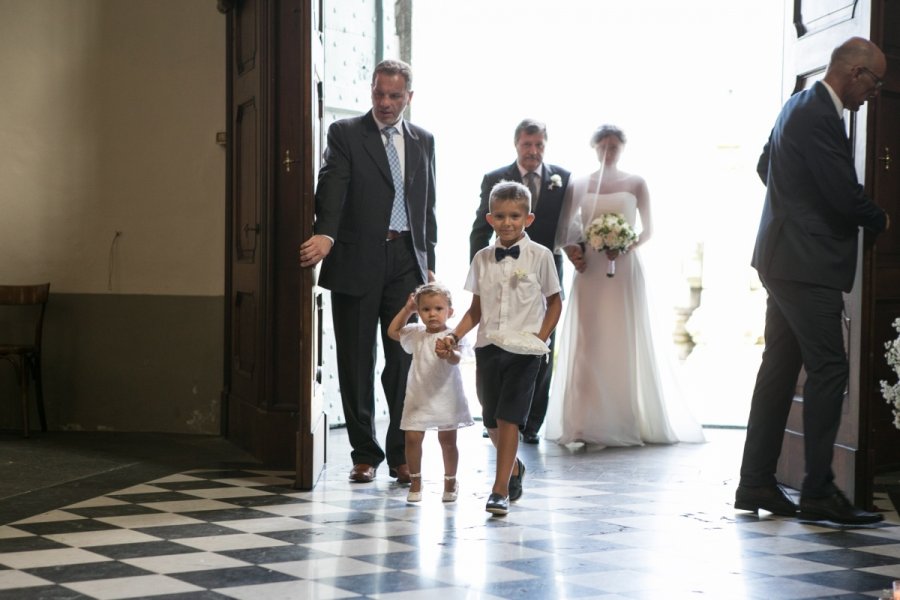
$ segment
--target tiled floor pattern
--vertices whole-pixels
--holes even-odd
[[[528,466],[523,497],[505,518],[491,517],[483,508],[492,472],[490,444],[474,426],[460,435],[462,495],[457,503],[443,504],[440,497],[442,471],[435,439],[426,438],[425,497],[419,506],[405,503],[406,490],[381,473],[372,484],[348,484],[345,431],[332,431],[331,465],[313,492],[292,490],[290,474],[255,468],[227,470],[191,470],[152,480],[0,527],[0,599],[91,599],[152,598],[176,600],[377,598],[382,599],[552,599],[637,600],[695,598],[728,599],[873,598],[900,576],[900,522],[885,494],[878,497],[879,507],[888,511],[885,523],[865,528],[845,528],[735,512],[732,505],[742,431],[710,431],[708,444],[617,449],[567,448],[546,444],[523,447],[520,454]]]

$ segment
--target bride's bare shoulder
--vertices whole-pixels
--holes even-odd
[[[623,189],[623,191],[629,191],[637,195],[639,191],[646,189],[646,183],[643,177],[637,174],[623,173],[623,177],[621,181]]]
[[[644,183],[644,178],[637,174],[619,171],[620,179],[623,183],[635,184]]]

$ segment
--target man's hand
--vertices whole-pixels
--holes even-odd
[[[575,268],[577,272],[583,272],[586,268],[586,263],[583,250],[580,245],[575,244],[575,245],[566,246],[564,250],[568,258]]]
[[[313,235],[300,246],[299,255],[300,267],[309,267],[314,266],[322,260],[329,254],[333,244],[332,240],[323,235]]]

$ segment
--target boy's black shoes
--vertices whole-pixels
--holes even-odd
[[[799,519],[816,521],[825,520],[840,524],[854,525],[871,524],[883,521],[883,514],[865,511],[852,505],[840,490],[835,489],[831,496],[823,498],[809,498],[801,496]]]
[[[762,509],[779,516],[796,516],[797,506],[778,485],[754,487],[739,485],[736,491],[735,502],[735,509],[751,511],[755,513]]]
[[[509,498],[495,493],[491,493],[485,507],[486,511],[495,515],[504,515],[508,514],[509,508]]]
[[[523,494],[522,484],[525,474],[525,465],[517,456],[516,461],[518,465],[518,474],[511,475],[509,483],[509,501],[517,501]]]

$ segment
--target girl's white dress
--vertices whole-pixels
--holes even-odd
[[[448,329],[439,333],[428,333],[423,323],[413,323],[403,327],[400,332],[400,342],[403,349],[412,355],[412,362],[408,377],[406,395],[400,425],[400,430],[423,431],[431,429],[450,430],[473,425],[464,390],[460,367],[439,358],[435,352],[435,342],[453,330]]]
[[[639,247],[618,257],[615,262],[615,276],[607,277],[608,262],[605,253],[595,251],[588,246],[585,251],[587,267],[584,272],[575,274],[566,307],[563,326],[557,333],[557,354],[544,437],[562,444],[579,441],[608,446],[640,445],[645,443],[703,442],[705,436],[685,404],[669,358],[665,354],[665,341],[654,340]],[[588,194],[586,181],[574,186],[574,201],[580,204],[580,210],[569,212],[582,232],[593,219],[604,213],[622,213],[630,224],[635,227],[638,200],[632,193]]]

